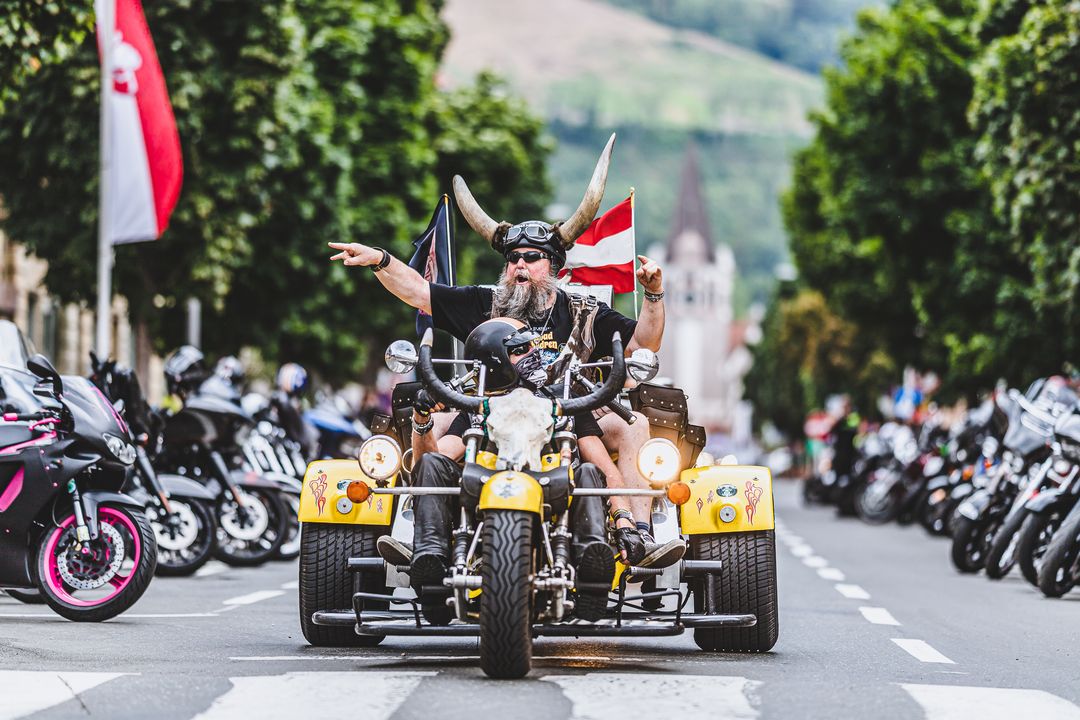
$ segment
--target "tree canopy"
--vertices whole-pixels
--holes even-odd
[[[826,71],[827,107],[812,118],[817,130],[814,140],[796,156],[792,186],[782,202],[802,291],[821,293],[830,311],[855,328],[847,347],[824,332],[815,342],[831,342],[841,354],[825,361],[811,392],[803,394],[802,410],[820,404],[828,392],[851,391],[864,397],[885,390],[879,372],[859,372],[871,359],[878,368],[911,366],[940,374],[944,398],[991,387],[999,376],[1018,383],[1061,369],[1063,362],[1074,358],[1080,240],[1074,208],[1078,191],[1074,149],[1080,145],[1079,74],[1080,3],[978,2],[974,0],[899,0],[889,8],[862,11],[855,35],[841,47],[842,67]],[[795,358],[816,356],[808,338],[791,337],[791,313],[780,299],[760,354],[786,337],[798,347],[784,349]]]
[[[168,229],[160,241],[118,248],[115,281],[138,319],[149,323],[161,351],[182,341],[182,301],[190,295],[204,300],[204,345],[210,352],[235,352],[241,344],[258,345],[268,359],[302,361],[333,380],[355,374],[368,366],[367,347],[411,328],[411,312],[381,288],[370,272],[329,264],[328,240],[357,241],[382,246],[407,261],[413,236],[423,229],[452,172],[466,172],[475,186],[491,189],[492,201],[521,214],[537,214],[549,197],[544,168],[548,150],[540,124],[491,77],[448,95],[435,88],[436,70],[448,37],[438,1],[346,0],[217,3],[210,0],[164,0],[144,7],[173,103],[184,156],[184,188]],[[0,116],[0,193],[8,210],[3,229],[50,262],[47,286],[67,301],[93,298],[97,205],[97,56],[93,35],[87,35],[68,60],[42,67],[16,103]],[[459,243],[470,258],[477,240],[461,232]]]

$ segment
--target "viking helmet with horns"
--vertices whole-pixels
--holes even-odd
[[[469,225],[490,243],[492,248],[504,256],[511,251],[523,247],[529,247],[545,251],[551,256],[552,266],[559,270],[565,263],[567,252],[596,216],[604,194],[612,151],[616,135],[612,134],[600,156],[583,199],[574,214],[568,219],[553,225],[537,220],[530,220],[513,225],[493,220],[479,205],[461,176],[453,176],[453,186],[458,206]]]

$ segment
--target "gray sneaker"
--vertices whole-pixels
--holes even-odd
[[[646,542],[646,554],[638,565],[639,567],[656,568],[666,568],[680,561],[686,552],[686,543],[681,539],[674,539],[662,544],[651,542]]]
[[[402,542],[390,536],[385,535],[379,537],[377,541],[377,549],[381,557],[388,563],[395,566],[408,565],[412,564],[413,553],[413,549],[411,545]]]

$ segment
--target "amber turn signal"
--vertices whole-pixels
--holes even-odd
[[[673,504],[678,505],[684,504],[690,499],[691,491],[688,485],[680,481],[676,481],[668,486],[666,492],[668,498]]]
[[[362,503],[367,500],[371,493],[370,487],[364,481],[353,481],[348,484],[346,491],[347,496],[353,503]]]

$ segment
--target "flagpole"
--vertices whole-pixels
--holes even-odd
[[[451,226],[452,218],[448,195],[444,193],[443,200],[445,210],[444,214],[446,219],[446,236],[448,245],[447,250],[449,276],[450,286],[456,286],[455,260],[456,246],[451,230]],[[460,342],[455,338],[451,339],[453,359],[456,360],[460,359]]]
[[[638,267],[638,259],[636,249],[636,225],[634,213],[635,213],[635,188],[631,186],[630,191],[631,223],[631,232],[634,252],[633,257],[633,262],[634,276],[633,280],[634,308],[634,319],[637,320],[639,311],[638,306],[638,285],[636,277],[636,271]]]
[[[97,5],[100,34],[102,70],[101,75],[100,120],[100,152],[98,254],[98,283],[95,350],[100,358],[105,359],[111,355],[111,278],[114,256],[107,225],[107,212],[109,197],[109,187],[108,174],[111,163],[109,112],[110,73],[113,36],[115,29],[115,0],[98,0]]]

